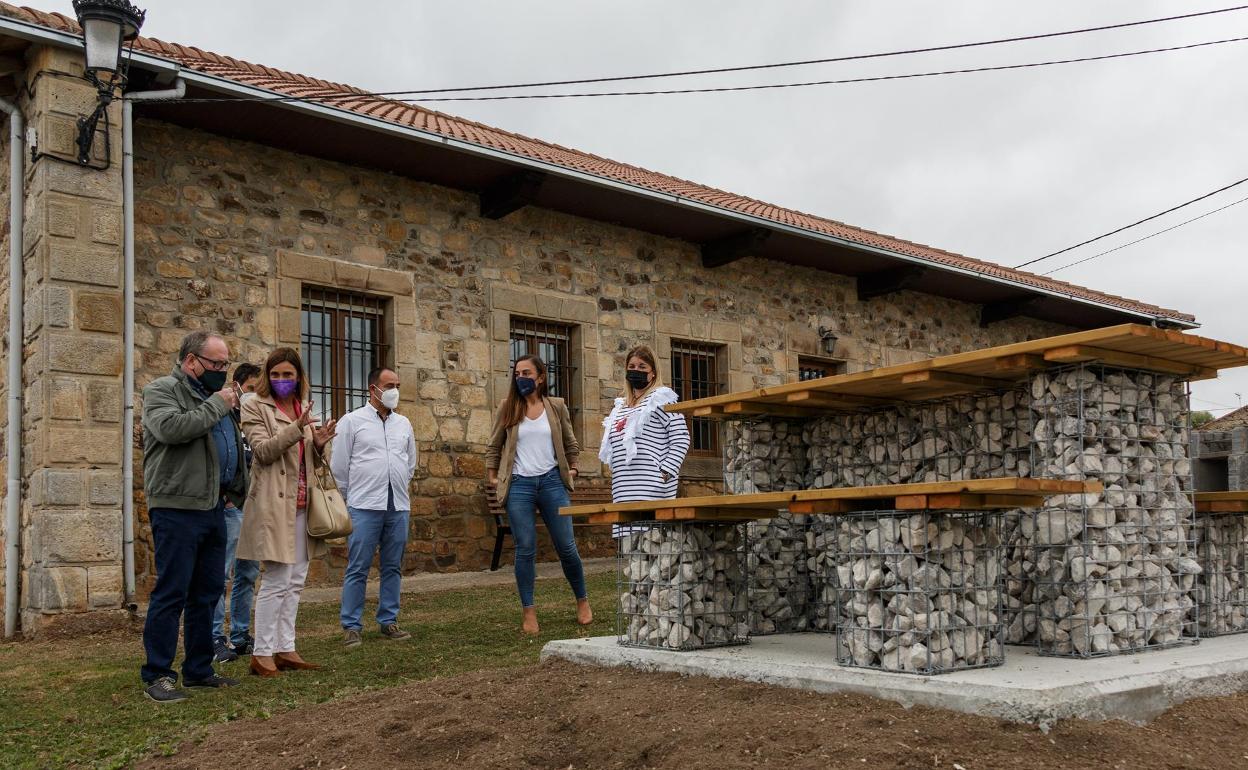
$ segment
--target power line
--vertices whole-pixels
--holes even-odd
[[[1183,203],[1114,230],[1032,260],[1013,266],[1016,269],[1028,266],[1105,238],[1173,212],[1227,190],[1235,187],[1248,181],[1247,177]]]
[[[529,94],[490,96],[444,97],[419,100],[425,102],[494,101],[528,99],[551,99],[715,93],[749,91],[874,82],[1032,68],[1121,58],[1190,49],[1248,40],[1248,36],[1177,46],[1088,57],[1010,65],[1005,65],[882,76],[764,85],[620,92],[594,92],[551,94]]]
[[[779,63],[728,67],[637,75],[500,85],[432,89],[412,93],[435,93],[477,91],[587,84],[741,72],[901,56],[970,48],[1059,37],[1180,20],[1241,10],[1248,6],[1243,5],[1234,7],[1161,18],[1064,31],[941,46]]]
[[[1045,39],[1169,22],[1226,13],[1248,9],[1248,4],[1232,7],[1159,18],[1070,30],[930,47],[786,62],[617,76],[464,87],[449,87],[392,91],[342,93],[338,91],[316,99],[345,98],[390,97],[457,92],[485,91],[616,82],[731,73],[874,59],[947,51]],[[250,101],[258,99],[251,97],[223,97],[201,101]],[[309,97],[275,97],[271,101],[298,101]],[[180,100],[184,102],[201,100]]]
[[[1248,196],[1223,206],[1179,223],[1170,227],[1114,248],[1062,266],[1041,274],[1046,276],[1071,267],[1091,261],[1098,258],[1150,239],[1196,221],[1217,213],[1234,206],[1248,201]]]
[[[844,79],[746,86],[619,92],[595,92],[552,94],[522,94],[497,96],[443,97],[418,100],[424,102],[491,101],[531,99],[555,99],[734,92],[876,82],[986,72],[1015,70],[1123,58],[1159,53],[1193,49],[1248,40],[1247,36],[1184,45],[1096,56],[1019,64]],[[344,93],[336,90],[333,94],[271,97],[208,97],[162,101],[163,105],[181,105],[199,103],[240,102],[321,102],[343,100],[384,101],[399,101],[386,98],[387,93]]]

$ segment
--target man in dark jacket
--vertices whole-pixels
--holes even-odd
[[[147,660],[141,671],[147,697],[161,703],[183,701],[189,696],[177,686],[177,676],[172,667],[183,617],[185,658],[181,669],[184,687],[228,687],[239,683],[213,671],[213,612],[223,590],[225,549],[227,537],[224,510],[227,500],[244,500],[248,484],[241,430],[234,411],[239,399],[233,386],[225,382],[229,353],[224,339],[208,332],[193,332],[184,338],[179,352],[180,362],[170,375],[156,380],[143,389],[144,488],[152,530],[157,578],[150,599],[143,636]]]

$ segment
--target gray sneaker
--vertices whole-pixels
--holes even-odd
[[[380,632],[385,637],[392,640],[402,640],[411,638],[411,634],[403,630],[396,624],[392,623],[382,627]]]
[[[149,684],[144,689],[144,693],[147,698],[158,703],[173,703],[187,700],[191,697],[183,690],[178,688],[175,680],[168,677],[162,677]]]
[[[345,629],[343,643],[346,648],[353,648],[358,646],[362,643],[362,639],[360,630],[354,629]]]

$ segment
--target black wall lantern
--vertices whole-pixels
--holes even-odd
[[[108,126],[107,109],[114,97],[115,89],[120,85],[124,87],[128,62],[124,61],[122,55],[124,44],[135,40],[145,18],[145,12],[125,0],[73,0],[73,6],[79,23],[83,30],[86,66],[86,78],[96,86],[98,94],[97,106],[92,115],[78,119],[78,163],[88,166],[93,141],[99,121],[103,117]]]
[[[822,351],[825,355],[830,357],[834,355],[836,344],[838,340],[838,336],[834,330],[820,326],[818,329]]]

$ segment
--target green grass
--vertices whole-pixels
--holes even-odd
[[[210,725],[241,719],[264,719],[293,708],[340,699],[358,693],[481,669],[514,667],[535,663],[546,640],[613,633],[614,575],[600,574],[587,578],[597,621],[587,630],[576,625],[572,597],[563,579],[538,580],[536,598],[543,633],[535,639],[519,634],[519,605],[512,586],[404,595],[400,622],[415,638],[392,643],[367,625],[363,645],[351,651],[341,647],[337,603],[304,604],[299,616],[299,649],[306,659],[328,666],[324,671],[301,672],[266,681],[247,676],[246,659],[218,667],[220,673],[243,680],[239,687],[221,691],[200,691],[188,703],[159,705],[143,698],[138,671],[144,657],[139,634],[115,634],[51,641],[0,644],[0,768],[83,767],[122,768],[147,755],[175,753],[181,741],[199,738]],[[376,608],[370,601],[364,615],[367,624]]]

